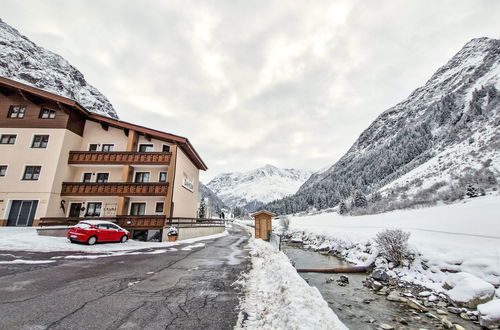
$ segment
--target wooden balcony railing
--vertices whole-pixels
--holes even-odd
[[[159,229],[164,228],[166,220],[166,215],[141,215],[137,216],[129,215],[121,215],[116,217],[116,224],[124,228],[129,229],[150,229],[154,228]]]
[[[40,219],[40,226],[56,226],[65,225],[69,226],[74,225],[81,221],[90,220],[100,220],[113,222],[125,229],[162,229],[165,225],[166,219],[166,215],[141,215],[137,216],[129,215],[120,215],[113,217],[46,217]]]
[[[171,152],[122,152],[118,151],[108,152],[73,151],[72,151],[69,152],[68,164],[91,164],[96,165],[103,164],[101,165],[123,164],[128,165],[133,164],[156,165],[166,165],[170,164],[171,156]]]
[[[168,183],[164,182],[135,183],[121,182],[93,183],[71,182],[63,182],[61,193],[62,196],[162,196],[167,194],[168,187]]]

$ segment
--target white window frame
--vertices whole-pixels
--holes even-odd
[[[3,135],[15,135],[16,137],[15,142],[12,144],[4,144],[0,143],[0,146],[12,146],[16,145],[16,144],[18,141],[18,134],[16,133],[9,133],[5,132],[7,133],[0,133],[0,140]]]
[[[96,175],[95,176],[94,182],[97,183],[98,183],[97,178],[98,180],[98,174],[108,174],[108,181],[107,183],[111,182],[111,173],[106,171],[105,171],[100,172],[102,171],[98,172],[92,173]],[[104,182],[99,182],[102,183],[106,183]]]
[[[7,176],[7,174],[9,169],[9,165],[7,164],[0,164],[0,166],[6,166],[5,176],[4,174],[4,176],[0,176],[0,179],[8,177]]]
[[[33,135],[32,133],[31,139],[29,142],[28,147],[31,149],[47,149],[49,148],[49,144],[51,140],[51,134],[49,133],[34,133]],[[47,144],[48,145],[44,148],[40,147],[32,147],[34,140],[35,136],[40,136],[40,135],[44,136],[48,136],[49,138]]]
[[[133,176],[133,183],[149,183],[154,181],[151,181],[152,176],[151,175],[151,171],[135,170]],[[149,181],[147,182],[138,182],[134,181],[136,180],[136,173],[149,173]]]
[[[38,205],[40,205],[41,201],[41,200],[36,198],[30,199],[12,198],[6,199],[7,205],[5,208],[3,219],[8,219],[9,214],[12,206],[12,201],[18,200],[25,201],[31,200],[32,201],[36,201],[38,202],[37,207],[37,209],[35,213],[35,218],[33,219],[37,219],[36,214],[37,216],[38,209]]]
[[[154,144],[152,143],[139,143],[137,148],[137,152],[140,152],[140,147],[143,145],[147,145],[147,146],[151,145],[152,147],[152,151],[148,151],[150,152],[154,152]]]
[[[38,182],[42,176],[42,172],[43,166],[42,164],[24,164],[22,168],[23,168],[23,172],[22,170],[20,181],[25,182]],[[40,166],[40,171],[38,179],[34,180],[28,180],[24,179],[24,175],[26,171],[26,167],[28,166]]]
[[[85,171],[81,173],[81,177],[80,182],[85,183],[92,183],[92,176],[95,174],[92,172]],[[84,180],[84,176],[86,173],[90,173],[91,175],[91,180],[89,182],[85,182]]]
[[[86,217],[86,216],[88,209],[88,204],[91,203],[101,203],[101,207],[100,212],[98,216],[93,216],[96,217],[101,217],[103,212],[104,202],[102,201],[86,201],[85,203],[84,201],[85,207],[84,216],[82,217]]]
[[[132,204],[136,203],[135,204],[139,203],[140,205],[141,203],[145,204],[145,210],[144,208],[145,214],[143,215],[147,215],[147,208],[148,206],[147,201],[131,201],[129,202],[128,215],[131,215],[132,205]]]
[[[94,152],[100,152],[101,150],[101,144],[97,143],[88,143],[86,151],[89,152],[93,152],[91,151],[90,150],[90,145],[97,145],[97,150]]]
[[[116,147],[114,143],[103,143],[99,146],[101,147],[101,152],[111,152],[115,151],[115,147]],[[113,147],[113,150],[111,151],[103,151],[104,144],[105,145],[109,145]]]
[[[71,204],[81,204],[82,206],[83,208],[84,206],[86,211],[86,202],[84,201],[69,201],[68,206],[66,217],[69,217],[71,208]],[[79,217],[81,217],[81,215],[82,211],[80,209],[80,213]],[[84,210],[83,212],[85,212]]]
[[[158,182],[167,182],[168,180],[168,171],[159,171],[158,174]],[[160,181],[161,173],[165,173],[165,181]]]
[[[156,201],[155,204],[155,208],[154,210],[155,214],[164,214],[165,210],[165,202],[163,201]],[[163,204],[163,210],[161,212],[157,212],[156,209],[156,208],[159,203]]]
[[[164,146],[168,146],[169,148],[169,152],[171,152],[170,149],[171,145],[169,144],[164,143],[163,145],[162,143],[162,151],[163,153],[163,148]]]

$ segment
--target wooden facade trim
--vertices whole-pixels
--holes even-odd
[[[154,165],[166,165],[170,164],[172,153],[160,152],[118,152],[120,151],[107,152],[72,151],[69,152],[68,164],[82,164],[93,165],[97,164],[110,165],[120,165],[118,164],[126,165],[131,164]]]
[[[125,182],[116,182],[98,183],[94,182],[90,183],[76,182],[63,182],[61,192],[61,196],[163,196],[167,195],[169,183],[163,182],[135,183]]]

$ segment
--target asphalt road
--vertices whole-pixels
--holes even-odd
[[[228,236],[204,241],[205,246],[186,250],[181,249],[191,244],[176,246],[177,250],[156,254],[142,254],[78,260],[52,259],[58,261],[50,264],[24,265],[0,264],[0,329],[232,329],[236,323],[238,315],[239,295],[238,286],[233,284],[250,266],[246,244],[249,235],[238,226],[233,225]],[[52,258],[56,254],[30,253],[25,257],[38,260]],[[2,251],[4,257],[9,254]]]

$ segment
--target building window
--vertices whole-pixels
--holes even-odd
[[[45,119],[54,119],[56,116],[56,111],[54,110],[47,109],[43,107],[40,113],[40,118]]]
[[[162,152],[170,152],[170,146],[166,144],[164,144],[162,148]]]
[[[107,183],[109,178],[109,173],[97,173],[97,175],[96,182],[101,183]]]
[[[103,144],[102,147],[102,151],[105,152],[110,152],[114,151],[114,144]]]
[[[6,176],[7,168],[9,166],[5,165],[0,165],[0,177],[4,177]]]
[[[24,118],[26,110],[26,107],[22,106],[11,106],[8,113],[8,118],[17,118],[19,119]]]
[[[130,215],[145,215],[146,207],[146,203],[131,203]]]
[[[102,203],[100,202],[89,202],[87,204],[85,216],[88,217],[99,217],[101,213],[102,205]]]
[[[33,148],[47,148],[49,137],[49,135],[35,135],[31,146]]]
[[[98,144],[89,144],[89,151],[92,152],[98,151]]]
[[[166,182],[167,180],[167,172],[160,172],[159,175],[159,182]]]
[[[82,182],[86,183],[91,182],[92,175],[93,174],[89,172],[85,172],[84,174],[83,172]]]
[[[15,144],[16,139],[16,135],[10,134],[2,134],[0,137],[0,144]]]
[[[148,172],[136,172],[135,175],[135,182],[138,183],[144,183],[149,182],[150,177],[150,173]]]
[[[164,209],[164,202],[156,202],[155,208],[155,212],[158,213],[163,213]]]
[[[38,180],[40,175],[41,170],[41,166],[26,166],[25,169],[22,180]]]
[[[140,144],[139,147],[139,152],[153,152],[153,144]]]

